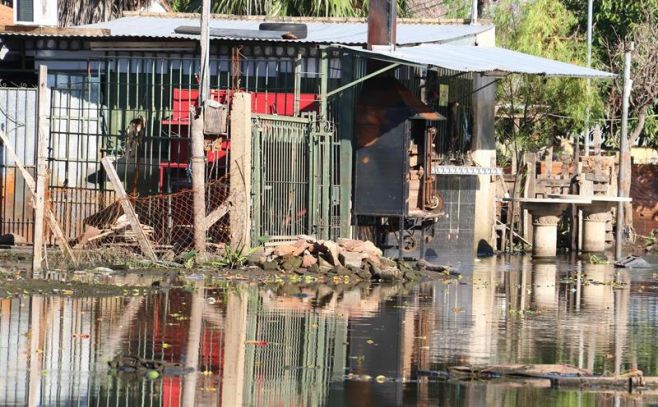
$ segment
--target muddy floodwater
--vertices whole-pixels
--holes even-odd
[[[658,267],[641,270],[616,270],[607,264],[593,264],[561,258],[557,263],[534,263],[529,257],[501,257],[482,260],[460,270],[463,279],[404,285],[325,286],[321,285],[264,286],[235,282],[219,284],[192,278],[183,285],[149,291],[130,290],[119,296],[79,297],[68,295],[29,296],[16,293],[0,301],[0,405],[151,406],[416,406],[638,406],[658,404],[658,392],[567,390],[507,381],[445,382],[436,375],[452,366],[516,363],[563,363],[591,369],[595,374],[618,374],[638,368],[647,376],[658,376]]]

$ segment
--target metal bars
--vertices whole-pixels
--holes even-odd
[[[114,200],[113,194],[107,192],[100,160],[105,156],[114,156],[117,171],[128,194],[142,196],[157,193],[173,193],[190,186],[189,158],[190,146],[188,111],[196,103],[198,86],[194,78],[199,69],[198,59],[191,55],[152,55],[140,52],[115,52],[106,57],[85,61],[54,61],[49,80],[52,90],[51,138],[49,159],[51,175],[50,192],[57,217],[62,223],[68,238],[75,238],[83,232],[82,220],[105,207]],[[298,78],[294,78],[292,57],[242,55],[237,65],[231,63],[228,46],[223,52],[220,46],[220,57],[211,59],[209,66],[211,97],[225,103],[231,102],[231,78],[237,74],[244,89],[262,94],[252,108],[276,112],[282,103],[294,107],[294,88],[311,89],[310,82],[318,81],[315,72],[319,67],[319,58],[307,56],[297,68]],[[209,179],[221,178],[227,174],[230,160],[230,141],[226,134],[207,141]]]
[[[336,171],[339,145],[335,140],[333,127],[326,122],[317,122],[314,115],[299,118],[263,115],[255,115],[254,119],[253,134],[253,214],[252,241],[264,235],[274,240],[287,240],[301,234],[312,235],[325,239],[338,237],[338,228],[335,219],[339,205]]]

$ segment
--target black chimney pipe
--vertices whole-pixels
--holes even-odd
[[[389,46],[394,49],[396,44],[397,4],[396,0],[369,0],[368,24],[367,49],[372,50],[374,46]]]

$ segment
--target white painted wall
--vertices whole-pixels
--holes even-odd
[[[57,0],[33,0],[33,19],[30,21],[19,21],[18,16],[18,10],[23,0],[15,0],[14,9],[14,20],[15,24],[22,25],[53,26],[58,26]]]

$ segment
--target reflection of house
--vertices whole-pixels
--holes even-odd
[[[201,288],[201,295],[178,291],[147,298],[41,298],[0,300],[0,358],[3,368],[0,374],[0,405],[68,405],[75,404],[106,405],[134,405],[147,398],[157,405],[176,406],[199,405],[321,405],[328,395],[330,380],[341,380],[345,370],[347,341],[347,319],[334,313],[321,313],[311,309],[300,311],[271,310],[264,306],[257,290],[246,290],[240,293],[227,293],[225,305],[207,305]],[[175,363],[185,363],[196,360],[192,365],[197,373],[181,376],[167,375],[145,387],[141,377],[121,374],[116,377],[107,376],[107,361],[118,355],[129,355]]]

